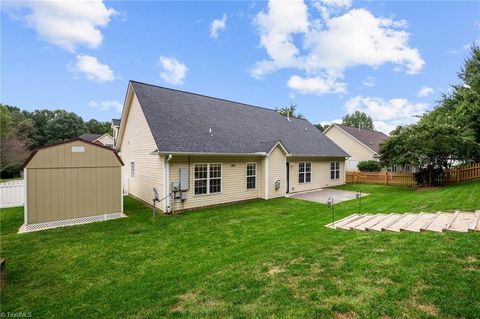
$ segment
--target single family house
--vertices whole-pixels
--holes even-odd
[[[357,165],[361,161],[374,160],[379,161],[380,146],[389,136],[384,133],[378,131],[348,126],[334,123],[327,128],[324,132],[324,134],[338,145],[350,155],[346,162],[346,171],[358,171]],[[384,169],[393,172],[407,172],[411,171],[411,166],[406,165],[399,167],[395,165]]]
[[[78,138],[91,143],[97,144],[99,145],[113,148],[114,142],[113,137],[109,134],[108,133],[102,134],[94,134],[87,133],[80,135]]]
[[[343,184],[345,180],[344,163],[348,154],[323,134],[307,120],[284,117],[274,110],[207,96],[157,86],[134,81],[130,81],[128,86],[115,147],[126,164],[122,175],[124,193],[132,195],[150,204],[154,195],[154,187],[160,201],[160,208],[165,212],[215,205],[258,198],[269,199],[283,196],[287,194]]]

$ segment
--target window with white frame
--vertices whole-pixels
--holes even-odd
[[[339,179],[340,177],[340,162],[336,161],[332,161],[331,164],[331,168],[330,177],[332,180]]]
[[[135,162],[130,162],[130,174],[131,178],[135,178]]]
[[[357,168],[357,162],[358,164],[357,160],[350,160],[348,161],[349,165],[349,169],[350,168],[354,169]]]
[[[247,183],[247,189],[255,189],[256,187],[256,163],[247,163],[246,169]]]
[[[216,193],[221,193],[221,182],[222,168],[221,164],[194,164],[194,194],[197,195]]]
[[[299,183],[307,183],[311,182],[311,162],[300,162],[299,165]]]

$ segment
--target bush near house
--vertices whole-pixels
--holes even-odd
[[[380,162],[373,160],[370,160],[366,161],[360,161],[357,165],[357,167],[360,171],[365,172],[380,172],[382,168]]]

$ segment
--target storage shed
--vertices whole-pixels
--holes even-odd
[[[121,187],[121,167],[123,163],[117,153],[110,148],[85,141],[81,139],[77,139],[34,149],[24,165],[25,190],[24,223],[19,232],[25,232],[86,223],[123,217],[123,197]]]

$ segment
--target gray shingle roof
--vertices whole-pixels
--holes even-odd
[[[104,135],[102,134],[94,134],[86,133],[81,135],[77,138],[79,138],[88,142],[93,142],[102,136]]]
[[[381,132],[376,131],[367,129],[361,129],[354,127],[344,125],[340,124],[334,124],[336,125],[346,132],[377,153],[379,153],[380,146],[389,136]]]
[[[342,149],[329,139],[307,120],[297,119],[290,120],[273,110],[187,92],[131,81],[135,93],[139,101],[158,148],[159,152],[214,153],[247,153],[268,152],[279,140],[291,154],[300,155],[331,156],[349,156]]]

